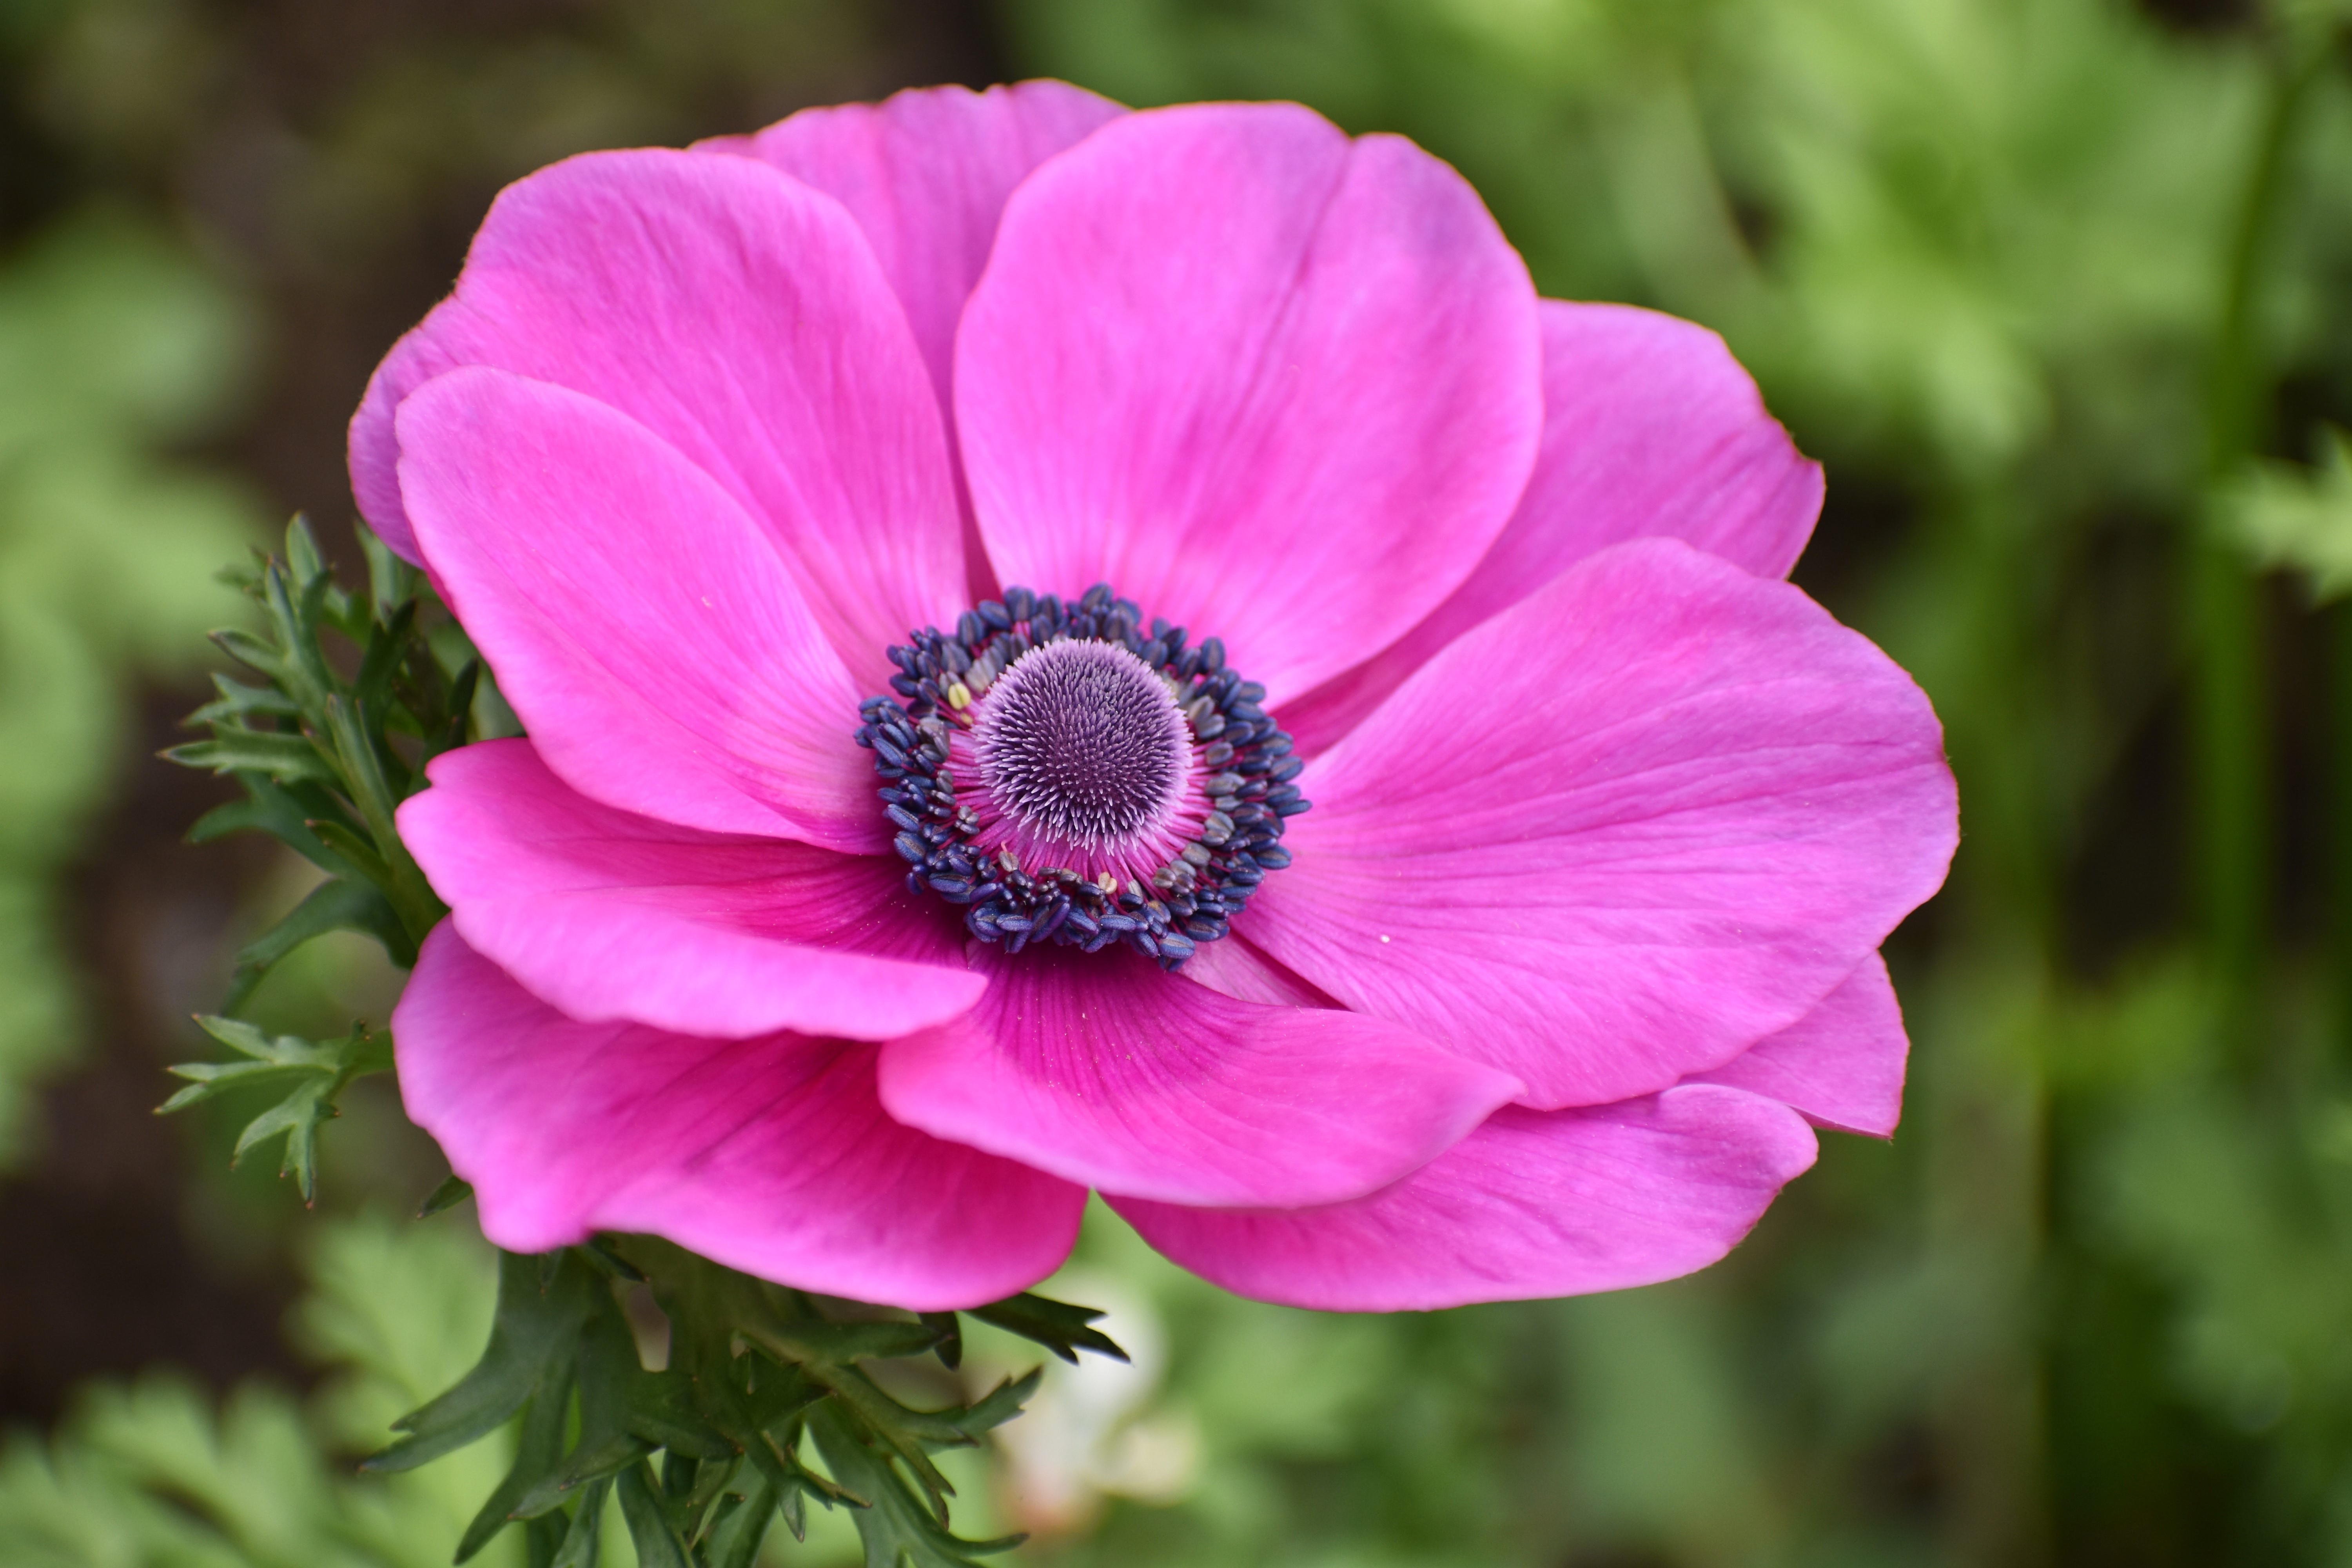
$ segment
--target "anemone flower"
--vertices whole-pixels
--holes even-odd
[[[926,1310],[976,1304],[1036,1282],[1064,1258],[1091,1188],[1177,1263],[1246,1295],[1321,1308],[1393,1309],[1612,1289],[1675,1276],[1719,1258],[1816,1152],[1812,1125],[1889,1132],[1906,1047],[1879,943],[1940,882],[1956,838],[1955,795],[1929,703],[1888,658],[1783,581],[1816,518],[1822,485],[1710,333],[1641,310],[1544,301],[1475,194],[1451,168],[1395,136],[1352,139],[1296,105],[1199,105],[1134,113],[1061,83],[1035,82],[800,113],[751,138],[575,157],[519,181],[489,210],[454,292],[386,358],[352,426],[352,477],[368,522],[431,575],[529,732],[441,756],[399,826],[452,915],[428,942],[393,1020],[405,1103],[475,1187],[488,1237],[528,1252],[604,1230],[650,1232],[777,1282]]]

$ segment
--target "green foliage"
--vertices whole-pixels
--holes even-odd
[[[215,612],[205,581],[213,563],[239,549],[258,510],[236,485],[160,459],[158,449],[204,434],[232,405],[250,330],[243,314],[181,247],[150,226],[96,212],[50,229],[0,267],[0,1166],[19,1157],[23,1095],[75,1050],[81,1027],[70,967],[55,942],[55,876],[104,803],[128,719],[125,686],[132,674],[181,670],[192,663],[190,639]]]
[[[227,1017],[205,1016],[196,1020],[205,1033],[248,1058],[241,1062],[182,1064],[170,1070],[192,1081],[158,1109],[167,1114],[227,1093],[256,1087],[280,1091],[275,1104],[247,1123],[235,1147],[233,1158],[241,1158],[251,1147],[282,1134],[286,1140],[280,1174],[293,1178],[307,1205],[316,1199],[316,1140],[319,1127],[336,1114],[337,1097],[358,1076],[392,1070],[389,1043],[357,1025],[343,1039],[316,1043],[291,1037],[270,1037],[250,1025]]]
[[[215,676],[216,699],[189,718],[213,734],[164,753],[172,762],[236,776],[246,797],[208,813],[189,833],[198,844],[237,832],[264,832],[308,859],[327,876],[299,904],[242,949],[225,1013],[238,1012],[271,969],[307,942],[335,930],[372,936],[403,967],[445,910],[399,837],[394,816],[400,802],[425,785],[425,767],[435,755],[468,741],[513,731],[512,719],[463,636],[438,608],[421,575],[361,531],[371,574],[368,593],[354,594],[336,584],[302,518],[289,526],[284,558],[268,557],[233,578],[260,607],[262,632],[216,631],[215,643],[262,679],[259,686]],[[389,1043],[359,1026],[336,1042],[272,1037],[226,1016],[198,1019],[207,1033],[249,1058],[238,1064],[185,1063],[171,1070],[192,1082],[160,1108],[169,1113],[247,1089],[276,1090],[277,1099],[245,1126],[235,1153],[283,1132],[287,1141],[282,1171],[295,1179],[307,1204],[315,1198],[317,1128],[336,1114],[336,1099],[355,1077],[391,1068]],[[340,642],[354,673],[341,674],[331,645]]]
[[[335,1379],[307,1405],[262,1384],[241,1387],[219,1408],[184,1380],[159,1372],[129,1384],[94,1384],[50,1442],[18,1435],[0,1453],[0,1540],[14,1568],[442,1568],[470,1506],[464,1499],[497,1474],[504,1439],[427,1472],[384,1480],[354,1479],[335,1455],[455,1372],[451,1357],[481,1335],[489,1311],[488,1250],[460,1230],[367,1219],[336,1222],[319,1236],[311,1261],[312,1290],[296,1314],[303,1341]],[[488,1561],[520,1568],[520,1552],[499,1550]]]
[[[804,1540],[809,1503],[850,1510],[870,1568],[968,1568],[973,1556],[1008,1550],[1019,1540],[966,1541],[949,1529],[952,1484],[932,1458],[942,1449],[971,1447],[1019,1411],[1038,1376],[1006,1380],[979,1400],[931,1410],[905,1403],[868,1366],[928,1355],[960,1331],[953,1314],[828,1317],[807,1295],[752,1279],[650,1238],[627,1237],[536,1258],[502,1254],[498,1309],[483,1359],[451,1388],[394,1423],[403,1436],[362,1466],[367,1472],[404,1473],[478,1442],[520,1418],[514,1462],[467,1527],[457,1551],[462,1563],[519,1522],[538,1561],[593,1563],[611,1498],[614,1498],[641,1563],[711,1568],[751,1562],[774,1519]],[[1117,1347],[1084,1325],[1088,1310],[1025,1296],[973,1314],[1062,1351],[1078,1335],[1117,1356]],[[648,1284],[671,1331],[665,1366],[646,1368],[615,1285]],[[812,1439],[824,1468],[808,1460]]]
[[[2260,462],[2221,498],[2223,519],[2262,564],[2291,568],[2308,575],[2315,600],[2335,600],[2352,591],[2352,449],[2342,431],[2330,427],[2323,435],[2323,462],[2315,469],[2277,462]]]

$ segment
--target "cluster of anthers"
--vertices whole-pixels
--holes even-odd
[[[908,885],[961,907],[971,933],[1012,951],[1047,942],[1095,952],[1123,941],[1171,970],[1226,931],[1265,874],[1290,864],[1280,842],[1286,818],[1309,808],[1292,782],[1303,764],[1262,705],[1265,689],[1228,668],[1218,638],[1188,647],[1185,629],[1155,618],[1146,634],[1139,607],[1098,584],[1072,604],[1016,586],[960,616],[952,634],[927,627],[889,651],[896,697],[865,700],[857,742],[872,750],[897,851],[909,862]]]

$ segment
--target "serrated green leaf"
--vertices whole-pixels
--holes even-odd
[[[214,738],[172,747],[160,753],[164,759],[184,766],[223,773],[249,770],[280,781],[305,780],[334,784],[341,782],[337,769],[305,736],[239,729],[218,731]]]
[[[742,1497],[722,1510],[703,1547],[707,1568],[751,1568],[772,1521],[779,1510],[778,1495],[768,1482],[753,1471],[751,1485]],[[794,1529],[795,1539],[804,1539],[804,1528]]]
[[[585,1260],[609,1278],[634,1284],[644,1282],[646,1276],[613,1247],[609,1241],[601,1237],[593,1237],[579,1245],[578,1249]]]
[[[239,628],[219,628],[209,635],[211,640],[229,658],[275,680],[281,679],[285,668],[281,651],[262,639]]]
[[[190,844],[204,844],[236,832],[260,831],[277,837],[313,864],[333,876],[349,877],[362,875],[349,860],[331,850],[309,824],[313,816],[294,795],[263,774],[245,771],[235,775],[247,793],[247,800],[226,804],[205,814],[185,836]]]
[[[985,1434],[1018,1415],[1043,1379],[1042,1367],[1016,1379],[1007,1379],[981,1400],[948,1417],[971,1443],[977,1444]]]
[[[388,620],[371,625],[364,641],[361,666],[352,686],[352,700],[365,711],[387,702],[393,675],[409,650],[417,605],[413,599],[397,606]]]
[[[940,1363],[951,1371],[961,1365],[963,1347],[959,1315],[952,1311],[925,1313],[920,1316],[922,1323],[934,1331],[938,1337],[933,1350]]]
[[[642,1568],[694,1568],[692,1559],[666,1502],[647,1478],[647,1467],[641,1462],[622,1471],[615,1481],[623,1513]]]
[[[462,1564],[475,1555],[509,1524],[531,1512],[522,1505],[562,1466],[571,1391],[569,1383],[559,1374],[541,1384],[527,1402],[512,1465],[473,1519],[459,1542],[454,1562]]]
[[[374,937],[394,963],[407,967],[415,962],[415,949],[394,911],[374,886],[362,881],[336,878],[315,888],[293,910],[239,951],[225,1012],[236,1012],[272,967],[303,943],[333,931],[350,931]]]
[[[299,584],[290,582],[287,564],[274,561],[264,572],[262,601],[277,637],[280,658],[272,677],[307,713],[318,714],[342,688],[318,645],[317,626],[330,582],[321,575]]]
[[[628,1428],[659,1447],[677,1449],[701,1459],[736,1454],[740,1448],[709,1426],[698,1410],[694,1382],[682,1369],[675,1365],[659,1372],[643,1371],[629,1390],[627,1415]]]
[[[298,719],[301,715],[298,705],[275,688],[249,686],[216,673],[210,678],[218,695],[215,700],[194,710],[182,721],[184,728],[199,728],[211,724],[233,723],[254,717]]]
[[[885,1321],[839,1323],[813,1320],[781,1330],[768,1330],[774,1343],[788,1348],[789,1359],[847,1362],[873,1359],[892,1359],[927,1353],[945,1337],[942,1330],[932,1321]]]
[[[358,876],[383,887],[389,881],[389,873],[374,845],[367,838],[343,823],[331,818],[314,816],[307,819],[306,825],[323,846]]]
[[[613,1489],[613,1481],[608,1479],[593,1481],[582,1488],[578,1507],[571,1515],[562,1543],[549,1562],[548,1568],[596,1568],[600,1561],[601,1530],[606,1502]]]
[[[541,1259],[533,1256],[500,1253],[499,1301],[490,1338],[480,1361],[456,1386],[394,1424],[405,1436],[363,1461],[361,1468],[377,1472],[407,1470],[483,1438],[504,1423],[546,1382],[569,1375],[569,1367],[597,1284],[587,1268],[564,1258],[544,1289],[541,1283]]]
[[[1065,1361],[1076,1363],[1078,1351],[1089,1351],[1123,1362],[1129,1359],[1125,1352],[1104,1334],[1087,1325],[1104,1315],[1101,1310],[1057,1301],[1025,1292],[985,1306],[967,1310],[976,1318],[1042,1345]]]
[[[979,1568],[974,1557],[1009,1551],[1026,1538],[1019,1535],[982,1542],[965,1541],[950,1533],[943,1518],[935,1518],[895,1469],[887,1458],[858,1436],[846,1412],[829,1403],[812,1411],[808,1424],[825,1461],[836,1478],[871,1500],[872,1506],[852,1514],[864,1545],[866,1568]]]
[[[354,525],[354,532],[367,567],[371,597],[377,619],[385,619],[395,607],[415,599],[422,584],[422,576],[415,567],[394,554],[377,534],[362,521]]]
[[[525,1517],[549,1513],[587,1481],[609,1477],[648,1455],[653,1446],[629,1429],[631,1396],[641,1375],[634,1338],[609,1290],[600,1288],[591,1290],[589,1314],[578,1343],[575,1379],[579,1393],[578,1437],[558,1465],[550,1465],[513,1503],[512,1511]]]
[[[271,1137],[284,1134],[288,1142],[279,1173],[295,1179],[307,1205],[315,1197],[315,1140],[318,1127],[337,1114],[336,1099],[354,1078],[392,1068],[389,1042],[356,1026],[350,1035],[332,1042],[312,1042],[297,1037],[269,1036],[248,1023],[223,1016],[203,1016],[195,1020],[207,1034],[248,1058],[245,1062],[177,1064],[168,1070],[191,1082],[159,1108],[159,1113],[173,1113],[224,1092],[275,1083],[289,1085],[280,1100],[247,1122],[232,1152],[233,1162]]]
[[[474,1192],[470,1184],[453,1173],[444,1178],[421,1203],[415,1216],[419,1220],[428,1218],[457,1205],[472,1196]]]
[[[308,584],[325,574],[325,565],[306,513],[297,512],[290,518],[285,535],[287,564],[299,584]]]
[[[328,701],[326,711],[336,751],[347,774],[352,798],[379,850],[383,875],[377,880],[412,936],[419,944],[446,911],[399,837],[394,815],[404,792],[386,780],[381,750],[369,737],[353,705],[340,697]]]

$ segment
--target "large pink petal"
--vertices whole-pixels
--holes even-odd
[[[1125,110],[1107,99],[1059,81],[1043,79],[973,91],[958,86],[903,90],[877,105],[856,104],[805,110],[752,136],[712,139],[696,149],[759,158],[840,201],[859,223],[903,306],[946,420],[952,428],[952,366],[955,334],[966,300],[986,265],[1005,200],[1032,169]],[[951,450],[965,531],[967,574],[975,602],[998,592],[972,519],[960,461]]]
[[[1084,1191],[1048,1175],[901,1126],[882,1111],[874,1089],[875,1047],[782,1034],[737,1042],[699,1039],[627,1023],[578,1023],[547,1006],[469,948],[446,921],[430,938],[392,1020],[404,1106],[475,1189],[485,1235],[511,1251],[540,1252],[604,1230],[657,1234],[728,1265],[800,1288],[927,1310],[971,1306],[1024,1289],[1058,1265],[1076,1234]]]
[[[1687,1273],[1717,1261],[1748,1233],[1781,1186],[1813,1163],[1816,1141],[1799,1116],[1773,1101],[1724,1087],[1690,1086],[1614,1105],[1550,1112],[1508,1108],[1422,1170],[1378,1194],[1339,1205],[1286,1211],[1222,1211],[1114,1198],[1113,1205],[1155,1248],[1187,1268],[1242,1295],[1302,1307],[1339,1310],[1425,1310],[1490,1300],[1555,1297],[1641,1286]]]
[[[1751,1090],[1790,1105],[1816,1125],[1881,1137],[1891,1136],[1898,1124],[1908,1047],[1899,1005],[1883,958],[1874,952],[1844,983],[1795,1025],[1752,1046],[1718,1068],[1693,1076],[1690,1081],[1723,1084]]]
[[[976,1008],[953,1023],[885,1046],[879,1073],[884,1105],[902,1121],[1107,1191],[1181,1203],[1290,1205],[1330,1202],[1369,1192],[1426,1163],[1511,1099],[1518,1086],[1504,1075],[1429,1047],[1394,1026],[1339,1010],[1274,1007],[1237,1001],[1161,970],[1121,948],[1089,955],[1055,948],[991,959],[992,988]]]
[[[708,829],[788,836],[853,853],[883,848],[887,841],[874,804],[870,760],[854,745],[856,693],[765,536],[709,477],[627,416],[583,395],[489,369],[448,373],[411,395],[400,410],[403,492],[442,590],[486,658],[550,767],[581,793],[623,809]]]
[[[711,139],[695,149],[758,158],[840,201],[862,228],[905,310],[945,412],[951,394],[954,339],[965,302],[986,264],[1007,197],[1036,166],[1126,110],[1109,100],[1061,81],[1039,79],[977,92],[957,86],[902,90],[878,104],[851,104],[803,110],[753,135]]]
[[[833,199],[754,161],[649,150],[578,156],[533,174],[503,191],[477,235],[455,293],[394,349],[373,378],[350,432],[352,482],[364,517],[394,548],[413,556],[412,522],[395,479],[397,405],[426,380],[459,365],[488,365],[576,390],[627,413],[709,474],[774,541],[818,623],[865,692],[882,690],[889,672],[884,650],[914,626],[950,621],[964,603],[962,550],[941,419],[908,321],[856,223]]]
[[[1393,640],[1460,584],[1503,526],[1532,465],[1542,416],[1536,301],[1524,268],[1470,187],[1445,165],[1394,136],[1349,139],[1307,110],[1279,104],[1194,106],[1128,115],[1040,168],[1008,202],[993,257],[966,310],[957,352],[957,423],[982,531],[1001,579],[1067,595],[1104,580],[1146,611],[1226,642],[1234,665],[1278,700],[1307,689]]]
[[[1897,667],[1790,585],[1757,577],[1676,542],[1649,539],[1605,550],[1447,647],[1298,781],[1315,807],[1287,830],[1294,865],[1265,879],[1246,916],[1249,941],[1334,998],[1517,1075],[1538,1107],[1606,1103],[1664,1088],[1793,1024],[1836,987],[1942,879],[1957,835],[1954,789],[1928,700]]]
[[[844,855],[789,841],[715,836],[612,809],[581,795],[550,773],[526,740],[490,742],[444,754],[429,767],[433,787],[401,806],[399,827],[468,944],[565,1014],[583,1022],[624,1018],[691,1035],[737,1038],[784,1030],[866,1040],[886,1039],[955,1017],[979,999],[986,982],[964,964],[961,928],[938,900],[909,894],[896,858]]]
[[[1824,488],[1819,466],[1801,456],[1764,406],[1753,382],[1715,333],[1685,321],[1631,306],[1542,302],[1545,422],[1541,451],[1514,517],[1467,582],[1396,644],[1285,709],[1280,718],[1307,754],[1327,748],[1432,655],[1470,627],[1535,592],[1569,565],[1609,545],[1639,536],[1675,537],[1763,576],[1784,577],[1801,552],[1820,510]]]

